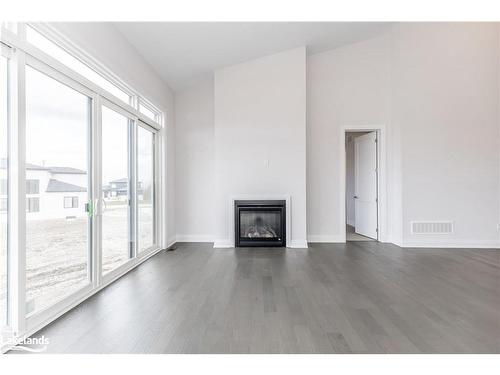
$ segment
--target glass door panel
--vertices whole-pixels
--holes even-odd
[[[102,273],[106,274],[128,261],[131,257],[130,238],[129,179],[129,145],[131,122],[129,118],[103,105],[102,110],[102,183],[101,193],[102,201],[101,213],[102,217]]]
[[[139,252],[152,247],[155,243],[155,213],[154,206],[155,202],[154,195],[154,133],[143,126],[139,126],[137,133],[138,146],[137,159],[138,170],[137,189],[138,219],[138,250]]]
[[[31,315],[51,306],[81,289],[90,283],[89,261],[90,247],[90,221],[84,206],[89,200],[89,137],[92,102],[90,98],[31,67],[27,65],[26,70],[26,263],[26,314]],[[65,203],[68,196],[77,198],[75,204],[68,207]]]

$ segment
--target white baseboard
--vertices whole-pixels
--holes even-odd
[[[215,240],[214,243],[213,247],[216,248],[233,248],[234,246],[234,245],[230,240],[224,239],[218,239],[220,240]]]
[[[425,241],[416,241],[414,240],[410,241],[403,241],[401,248],[449,248],[472,249],[495,249],[500,250],[500,242],[496,241],[470,241],[466,240],[458,241],[445,241],[441,240]]]
[[[384,243],[388,243],[393,244],[399,247],[403,247],[402,244],[402,240],[398,237],[386,236],[388,237],[382,238],[381,237],[380,242]]]
[[[176,241],[179,242],[214,242],[213,237],[214,236],[208,235],[182,235],[182,234],[176,236]]]
[[[173,245],[177,242],[176,239],[176,237],[174,236],[167,240],[167,248],[168,248]]]
[[[290,248],[308,248],[308,245],[306,240],[291,240],[290,243]]]
[[[494,241],[447,241],[439,240],[403,241],[388,237],[380,242],[390,243],[403,248],[467,248],[472,249],[476,248],[493,249],[500,249],[500,242]],[[213,237],[205,235],[179,235],[168,241],[168,247],[177,242],[214,242],[213,248],[233,248],[234,244],[229,239],[223,239],[213,240]],[[306,240],[290,240],[289,248],[308,248],[307,243],[346,243],[346,238],[341,235],[310,235]]]
[[[308,237],[308,242],[313,243],[342,243],[346,242],[346,240],[345,236],[339,235],[311,235],[309,236]]]

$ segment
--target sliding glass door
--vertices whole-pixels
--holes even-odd
[[[102,106],[102,128],[101,153],[102,157],[101,192],[101,201],[100,208],[101,212],[102,262],[102,273],[106,274],[114,270],[126,262],[133,256],[132,239],[132,211],[131,206],[132,202],[130,189],[131,171],[131,134],[134,121],[117,109],[112,109],[106,106]]]
[[[164,215],[159,205],[162,199],[158,173],[163,169],[160,156],[162,112],[149,101],[79,50],[40,25],[19,24],[17,28],[6,30],[3,23],[0,27],[0,290],[0,339],[16,334],[21,336],[39,328],[66,309],[90,296],[94,292],[134,267],[157,250],[163,237],[159,233]]]
[[[86,210],[91,189],[89,139],[91,125],[92,101],[90,97],[63,83],[47,73],[38,70],[30,66],[26,66],[26,164],[25,169],[26,191],[26,315],[32,315],[52,306],[61,300],[75,293],[91,283],[90,263],[91,237],[90,220]]]

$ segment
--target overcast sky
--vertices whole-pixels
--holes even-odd
[[[88,150],[89,98],[33,69],[28,67],[26,73],[27,117],[26,142],[26,161],[33,164],[51,166],[72,167],[88,171]],[[126,117],[103,106],[102,114],[103,178],[103,184],[116,179],[127,177],[127,165],[128,161],[127,150],[128,137],[127,130],[128,121]],[[151,150],[150,145],[151,138],[142,136],[138,140],[138,163],[141,170],[149,170],[151,159],[146,157]],[[140,173],[142,180],[150,180],[149,173]],[[151,181],[144,181],[147,185]]]

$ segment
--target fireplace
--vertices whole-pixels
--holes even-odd
[[[282,247],[286,246],[286,200],[234,200],[235,218],[235,246],[240,247],[258,246],[261,247]]]

